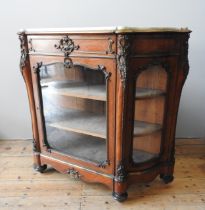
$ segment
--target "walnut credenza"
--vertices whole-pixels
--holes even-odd
[[[166,184],[173,181],[175,137],[175,132],[178,108],[182,89],[189,70],[188,57],[188,42],[190,31],[186,29],[166,28],[152,28],[146,29],[119,27],[112,27],[108,28],[79,28],[44,30],[27,30],[18,32],[21,44],[21,54],[20,67],[27,89],[32,120],[33,138],[34,168],[42,173],[49,165],[62,173],[66,173],[76,179],[81,179],[86,181],[103,183],[113,191],[113,197],[119,201],[127,199],[127,189],[130,184],[137,182],[149,182],[159,175]]]

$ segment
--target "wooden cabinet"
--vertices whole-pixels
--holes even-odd
[[[190,31],[186,29],[164,28],[139,29],[135,28],[113,28],[65,29],[47,30],[27,30],[19,32],[19,36],[21,44],[21,57],[20,68],[26,84],[30,105],[33,133],[34,168],[39,172],[43,172],[48,164],[62,173],[68,174],[76,179],[80,179],[90,182],[98,182],[106,185],[113,191],[113,197],[119,201],[127,199],[127,187],[134,182],[149,182],[159,175],[166,184],[173,181],[175,133],[177,115],[181,91],[189,70],[188,59],[188,42]]]

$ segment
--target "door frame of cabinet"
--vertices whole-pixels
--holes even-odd
[[[130,130],[126,129],[129,136],[131,140],[130,144],[127,144],[126,150],[128,159],[126,163],[128,166],[130,172],[146,170],[154,166],[165,159],[167,143],[169,138],[171,126],[170,121],[172,117],[171,112],[173,105],[173,96],[176,90],[176,83],[177,65],[176,58],[172,57],[167,58],[163,58],[151,59],[147,58],[142,60],[143,59],[132,59],[130,62],[130,72],[132,72],[128,78],[128,82],[127,93],[126,95],[130,95],[126,97],[127,109],[132,111],[127,114],[125,122],[131,122]],[[165,99],[164,110],[164,114],[162,124],[163,125],[161,137],[161,141],[159,157],[150,160],[146,162],[142,163],[135,164],[132,160],[133,130],[134,114],[135,108],[134,106],[135,100],[134,96],[135,92],[135,87],[136,81],[141,72],[146,71],[149,67],[153,67],[156,66],[160,66],[166,72],[167,76],[167,86]]]
[[[107,119],[108,125],[108,138],[107,140],[109,145],[106,147],[108,148],[107,152],[109,156],[109,160],[108,164],[104,165],[94,164],[94,163],[71,156],[65,154],[54,150],[49,150],[43,142],[45,130],[43,129],[44,125],[43,126],[42,111],[42,105],[41,98],[39,94],[38,74],[35,73],[36,69],[35,65],[40,61],[44,64],[55,63],[64,63],[64,57],[44,56],[30,56],[30,65],[35,67],[33,71],[31,67],[32,82],[33,86],[35,103],[35,108],[37,117],[39,138],[38,140],[40,145],[40,153],[66,162],[78,165],[84,168],[88,168],[91,170],[99,172],[99,173],[112,174],[114,173],[114,155],[115,127],[115,100],[116,72],[116,64],[114,59],[109,59],[87,58],[77,58],[79,57],[72,58],[72,62],[79,64],[83,66],[87,66],[92,69],[96,69],[100,65],[105,67],[106,71],[112,73],[108,81],[108,121]]]

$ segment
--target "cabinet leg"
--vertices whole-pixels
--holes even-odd
[[[167,175],[169,174],[160,174],[160,178],[164,181],[165,184],[167,184],[173,181],[174,180],[174,176],[171,174]]]
[[[121,193],[113,192],[112,195],[114,199],[120,202],[122,202],[126,200],[128,196],[128,193],[127,192],[123,193]]]
[[[46,164],[42,165],[38,165],[34,164],[33,168],[37,171],[41,173],[42,173],[47,169],[47,165]]]
[[[41,162],[39,153],[34,153],[33,157],[34,159],[33,167],[34,169],[35,170],[41,173],[42,173],[47,169],[47,165],[46,164],[42,164]]]

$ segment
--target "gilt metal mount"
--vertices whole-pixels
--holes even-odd
[[[120,75],[121,81],[123,85],[124,89],[126,84],[128,69],[128,58],[130,51],[129,53],[130,45],[130,41],[128,35],[119,35],[117,46],[118,47],[117,64]]]
[[[79,45],[75,45],[73,40],[71,39],[67,36],[63,37],[61,40],[60,38],[59,44],[55,44],[54,47],[57,49],[59,49],[64,53],[65,57],[68,57],[70,54],[71,53],[75,50],[78,50],[80,48]]]
[[[127,173],[125,169],[125,167],[121,161],[118,165],[117,169],[117,173],[115,177],[115,181],[117,182],[121,182],[120,183],[125,181],[127,177]]]
[[[23,72],[23,68],[24,68],[26,64],[27,54],[26,39],[25,33],[20,33],[19,36],[20,43],[21,53],[20,62],[20,66],[21,72]]]
[[[73,168],[69,169],[67,172],[71,177],[75,179],[79,179],[81,176],[78,171],[77,171]]]

